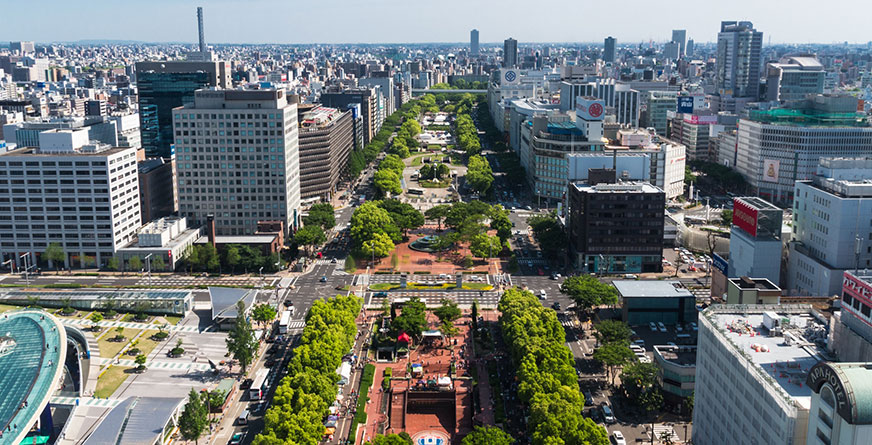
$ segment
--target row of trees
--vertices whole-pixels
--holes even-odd
[[[451,205],[436,205],[425,212],[426,219],[437,221],[441,229],[443,223],[452,230],[439,236],[436,245],[437,249],[442,250],[446,249],[458,242],[468,242],[473,255],[480,258],[487,258],[499,255],[503,251],[507,249],[512,227],[507,211],[499,205],[491,206],[481,201],[472,201],[468,202],[457,202]],[[489,229],[496,230],[496,236],[492,236],[487,233]]]
[[[422,226],[424,222],[424,215],[412,206],[394,199],[387,199],[378,201],[368,201],[357,208],[352,215],[350,229],[351,236],[357,252],[367,257],[373,256],[386,257],[404,237],[407,231]]]
[[[485,194],[489,191],[494,180],[492,169],[487,159],[480,155],[471,155],[468,160],[467,170],[465,178],[470,187],[478,193]]]
[[[645,363],[639,362],[629,346],[632,335],[630,327],[621,321],[611,320],[605,320],[596,325],[597,337],[601,345],[594,353],[594,358],[602,363],[607,368],[612,384],[619,368],[623,368],[621,375],[622,388],[625,396],[635,405],[640,407],[649,412],[660,407],[664,401],[658,382],[658,367],[653,363]]]
[[[398,195],[403,192],[401,182],[405,165],[401,158],[395,154],[388,154],[379,164],[378,168],[373,177],[373,181],[377,191],[380,196],[386,196],[388,193]]]
[[[481,151],[481,145],[478,137],[477,130],[470,115],[468,114],[458,114],[458,115],[455,121],[455,140],[456,138],[458,148],[464,151],[470,156],[477,154]]]
[[[311,444],[320,442],[324,431],[323,420],[328,413],[328,408],[336,398],[339,377],[335,372],[341,363],[343,355],[352,349],[357,332],[355,320],[361,309],[362,301],[357,296],[337,296],[330,300],[316,300],[306,317],[306,324],[300,342],[288,367],[288,375],[284,377],[275,392],[271,406],[264,417],[264,431],[253,440],[254,445],[277,445],[290,443]]]
[[[402,123],[404,119],[412,118],[416,119],[421,112],[421,108],[417,100],[413,100],[404,104],[392,114],[385,119],[382,127],[368,144],[361,149],[352,150],[349,160],[349,176],[356,177],[372,162],[377,158],[378,154],[385,150],[389,140],[398,125]]]
[[[579,390],[572,354],[565,345],[565,333],[553,310],[544,308],[531,292],[511,288],[503,294],[499,304],[501,330],[517,369],[518,393],[520,400],[529,409],[528,432],[532,445],[558,444],[576,444],[605,445],[610,442],[606,431],[590,419],[582,417],[584,402]]]

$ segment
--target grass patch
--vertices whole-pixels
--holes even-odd
[[[152,340],[150,337],[160,331],[157,330],[146,330],[143,334],[139,339],[136,347],[140,349],[140,354],[148,356],[161,342]]]
[[[435,182],[428,180],[421,182],[419,182],[419,186],[425,188],[447,188],[451,182],[449,178],[445,180]]]
[[[176,325],[181,321],[182,317],[178,316],[174,316],[164,315],[166,316],[161,316],[171,325]]]
[[[121,333],[126,337],[126,340],[119,342],[107,341],[111,338],[118,334],[116,332],[113,328],[113,331],[109,332],[106,336],[98,340],[98,345],[101,357],[106,358],[112,358],[120,352],[140,331],[135,329],[126,329]]]
[[[7,311],[14,310],[22,308],[23,307],[17,306],[2,304],[0,304],[0,312],[5,312]]]
[[[464,283],[462,287],[463,289],[468,290],[488,290],[488,291],[493,289],[493,286],[487,283]]]
[[[429,155],[420,155],[420,156],[413,157],[411,161],[410,166],[415,167],[422,166],[423,164],[423,158]]]
[[[120,321],[123,322],[133,322],[134,320],[135,314],[125,314]]]
[[[399,284],[387,283],[378,283],[370,286],[369,287],[370,290],[381,291],[397,289],[401,286]]]
[[[131,367],[117,366],[110,366],[102,375],[98,377],[97,386],[94,395],[97,398],[107,398],[111,396],[129,375],[127,371],[134,368]]]
[[[362,395],[358,400],[357,410],[351,424],[350,431],[348,439],[351,443],[355,442],[357,424],[366,424],[367,415],[366,412],[366,405],[369,398],[367,394],[372,385],[375,372],[375,366],[371,364],[367,364],[364,368],[358,393]]]
[[[428,149],[426,150],[431,150],[440,151],[442,148],[442,146],[438,144],[428,144],[426,148]]]

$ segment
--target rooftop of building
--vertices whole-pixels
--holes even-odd
[[[632,181],[630,182],[620,182],[613,184],[607,184],[603,183],[594,185],[591,185],[586,182],[578,182],[572,183],[576,190],[581,192],[592,193],[664,193],[661,189],[647,182],[641,181]]]
[[[814,365],[828,357],[825,348],[827,333],[827,325],[808,305],[714,305],[701,312],[705,322],[709,323],[726,339],[725,343],[747,362],[761,379],[761,383],[777,391],[801,408],[809,409],[811,400],[811,390],[806,383],[808,373]],[[764,312],[777,316],[778,326],[771,330],[764,325]]]
[[[695,366],[696,362],[697,350],[697,346],[685,345],[676,346],[672,345],[654,345],[653,347],[656,353],[657,353],[665,360],[681,366]]]
[[[271,243],[276,238],[276,234],[262,234],[258,235],[217,235],[215,238],[215,244],[262,244]],[[203,236],[196,241],[197,244],[209,243],[207,236]]]
[[[183,398],[145,397],[129,397],[116,406],[105,416],[97,427],[84,443],[84,445],[119,443],[130,444],[145,444],[163,443],[165,428],[184,400]]]
[[[729,281],[736,285],[739,289],[746,290],[756,289],[759,290],[781,290],[778,286],[766,278],[752,278],[745,276],[735,278],[729,278]]]
[[[733,199],[741,201],[752,208],[758,210],[772,210],[781,211],[782,209],[767,201],[761,198],[757,197],[750,196],[748,197],[738,197]]]
[[[159,158],[150,158],[140,162],[137,164],[138,170],[140,174],[146,174],[166,164],[163,158],[157,157]]]
[[[30,428],[37,420],[53,394],[63,374],[63,359],[66,355],[66,333],[59,321],[45,311],[25,309],[16,311],[5,312],[0,320],[0,370],[0,391],[4,395],[0,400],[0,430],[4,432],[3,443],[19,443]]]
[[[827,95],[820,94],[808,96],[802,100],[790,102],[784,107],[766,110],[749,110],[749,120],[763,123],[780,125],[810,127],[870,127],[870,123],[867,115],[858,111],[858,99],[852,96],[840,95]]]
[[[335,108],[319,106],[311,109],[302,114],[299,125],[301,130],[318,129],[330,124],[336,119],[342,116],[343,112]]]
[[[0,157],[28,156],[39,157],[54,157],[63,156],[86,157],[104,157],[119,153],[125,150],[135,150],[130,147],[113,147],[97,151],[61,151],[43,152],[37,147],[22,147],[4,152],[0,152]]]
[[[688,289],[679,281],[645,280],[617,280],[612,282],[622,298],[662,298],[685,297],[693,297],[692,292]]]

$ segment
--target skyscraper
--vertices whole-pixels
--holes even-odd
[[[716,67],[716,88],[719,95],[724,96],[757,98],[759,91],[761,62],[762,32],[756,31],[750,21],[723,21],[718,36],[718,41]]]
[[[685,55],[686,45],[686,30],[672,30],[672,42],[675,42],[679,44],[679,57],[683,57]]]
[[[205,224],[209,215],[213,215],[217,235],[252,235],[257,229],[259,221],[283,221],[286,233],[299,227],[300,209],[300,177],[297,104],[288,102],[283,90],[200,90],[194,94],[194,103],[173,111],[173,123],[180,133],[175,138],[178,176],[179,212],[195,225]],[[206,128],[214,138],[188,137],[190,128]]]
[[[480,54],[479,39],[479,31],[476,29],[472,29],[470,32],[470,57],[476,57]]]
[[[695,48],[694,47],[694,40],[692,39],[688,39],[686,45],[685,51],[685,55],[689,58],[693,56]]]
[[[517,40],[511,38],[507,38],[504,42],[503,67],[509,68],[517,66],[518,58]]]
[[[609,63],[614,63],[615,59],[616,41],[614,37],[608,36],[604,41],[604,46],[603,61]]]

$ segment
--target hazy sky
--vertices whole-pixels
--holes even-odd
[[[481,42],[499,42],[510,36],[524,42],[600,42],[611,34],[620,42],[665,41],[670,39],[672,28],[687,29],[687,36],[699,42],[715,41],[721,20],[750,20],[764,35],[764,42],[827,43],[839,42],[864,43],[872,39],[867,19],[872,8],[867,0],[848,0],[829,3],[816,0],[729,0],[725,1],[627,0],[622,1],[560,0],[535,1],[527,0],[416,0],[139,0],[35,1],[1,0],[0,40],[71,41],[86,39],[114,39],[159,42],[174,41],[197,42],[196,6],[204,6],[207,43],[310,43],[467,42],[471,28],[479,29]]]

